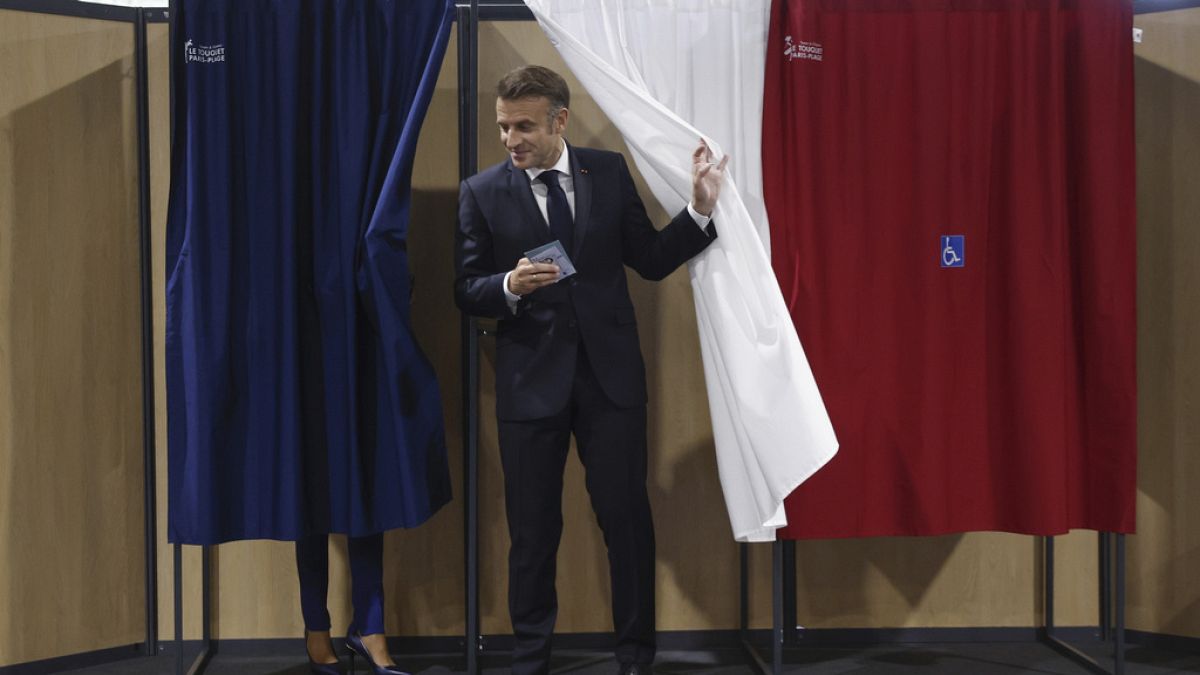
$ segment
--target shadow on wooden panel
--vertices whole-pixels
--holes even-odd
[[[14,111],[2,124],[11,130],[13,193],[9,241],[11,269],[6,269],[9,315],[2,318],[12,352],[4,355],[11,393],[11,461],[0,472],[10,477],[3,492],[6,540],[0,562],[7,607],[21,609],[0,641],[12,648],[12,659],[25,661],[132,643],[143,637],[143,567],[140,313],[133,112],[125,63],[119,60]]]
[[[1200,401],[1194,386],[1200,375],[1200,265],[1200,191],[1196,188],[1200,165],[1200,83],[1181,73],[1138,57],[1135,62],[1138,175],[1138,337],[1139,477],[1138,536],[1131,538],[1131,573],[1147,582],[1142,588],[1135,579],[1130,593],[1135,613],[1130,625],[1140,627],[1138,605],[1152,607],[1156,625],[1145,628],[1177,635],[1195,635],[1200,629],[1200,585],[1196,584],[1196,570],[1200,569],[1200,535],[1194,516],[1200,504],[1194,485],[1200,466],[1195,450],[1200,439]],[[1200,61],[1200,51],[1181,40],[1170,58],[1190,60],[1191,72]],[[1167,28],[1159,27],[1153,36],[1162,41]],[[1180,26],[1181,36],[1197,33]]]

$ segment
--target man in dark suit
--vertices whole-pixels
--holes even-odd
[[[556,554],[562,530],[561,491],[570,434],[574,432],[590,498],[608,549],[617,658],[623,672],[648,672],[655,654],[655,564],[653,528],[647,492],[646,385],[634,311],[626,283],[625,264],[649,280],[660,280],[706,247],[717,236],[710,217],[723,181],[726,159],[716,166],[703,140],[693,155],[693,201],[662,230],[655,230],[647,215],[621,154],[566,145],[563,137],[569,118],[569,89],[560,75],[537,65],[512,70],[498,83],[497,122],[509,159],[464,181],[460,187],[457,250],[456,301],[465,312],[498,319],[496,393],[499,436],[511,546],[509,556],[509,609],[516,637],[512,671],[518,675],[547,673],[557,606],[555,590]],[[560,279],[559,265],[529,260],[525,252],[557,239],[578,273]]]

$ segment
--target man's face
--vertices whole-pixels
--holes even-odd
[[[549,116],[550,104],[546,97],[531,97],[514,100],[498,98],[496,104],[497,120],[501,140],[509,154],[514,166],[523,170],[533,168],[551,168],[560,157],[562,146],[562,136],[566,128],[569,112],[566,108],[559,110],[552,121]]]

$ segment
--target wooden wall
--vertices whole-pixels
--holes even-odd
[[[122,24],[0,11],[0,534],[0,666],[136,642],[143,636],[140,391],[135,142],[130,27]],[[1200,524],[1190,516],[1198,510],[1195,404],[1197,302],[1196,174],[1200,157],[1199,10],[1138,17],[1148,42],[1138,47],[1140,439],[1139,534],[1130,538],[1130,620],[1132,628],[1200,637]],[[631,277],[650,384],[651,497],[658,534],[659,627],[665,630],[731,629],[737,626],[737,554],[720,497],[688,279],[682,271],[657,284]],[[801,542],[798,547],[799,623],[809,627],[1031,626],[1041,622],[1040,545],[1030,536],[978,533],[946,537]],[[451,292],[453,234],[458,177],[456,57],[452,39],[416,155],[411,246],[417,282],[414,310],[417,332],[441,380],[456,496],[461,496],[459,323]],[[457,499],[421,529],[387,535],[388,632],[405,635],[459,635],[464,628],[462,502]],[[244,541],[215,550],[214,634],[221,638],[298,637],[301,629],[291,544]],[[163,239],[168,182],[167,27],[155,24],[150,30],[159,514],[160,632],[173,635],[171,550],[166,543]],[[622,150],[621,137],[570,74],[534,23],[498,22],[481,26],[480,167],[504,158],[493,123],[493,83],[502,72],[523,62],[543,63],[565,74],[573,88],[572,142]],[[564,502],[566,530],[560,555],[560,632],[609,631],[607,567],[576,457],[571,456]],[[481,517],[483,632],[506,633],[505,586],[507,546],[491,394],[494,346],[483,337]],[[1058,622],[1064,626],[1096,623],[1095,534],[1077,533],[1059,540]],[[770,547],[752,546],[752,626],[770,625]],[[335,538],[330,603],[336,631],[349,620],[344,543]],[[199,637],[198,554],[185,550],[186,634]],[[649,198],[652,217],[664,223],[667,215]],[[48,633],[62,635],[54,642],[33,639]]]
[[[1137,16],[1134,24],[1144,30],[1142,43],[1135,47],[1138,184],[1139,426],[1139,471],[1138,534],[1130,538],[1129,623],[1134,629],[1200,638],[1200,388],[1200,211],[1200,8]]]
[[[0,11],[0,666],[136,642],[144,632],[140,328],[136,167],[131,25]]]

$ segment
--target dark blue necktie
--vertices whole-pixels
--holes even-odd
[[[573,250],[573,219],[565,192],[559,183],[559,172],[555,170],[547,170],[540,174],[538,179],[548,187],[547,200],[547,211],[550,230],[555,238],[560,241],[565,251],[570,255]]]

